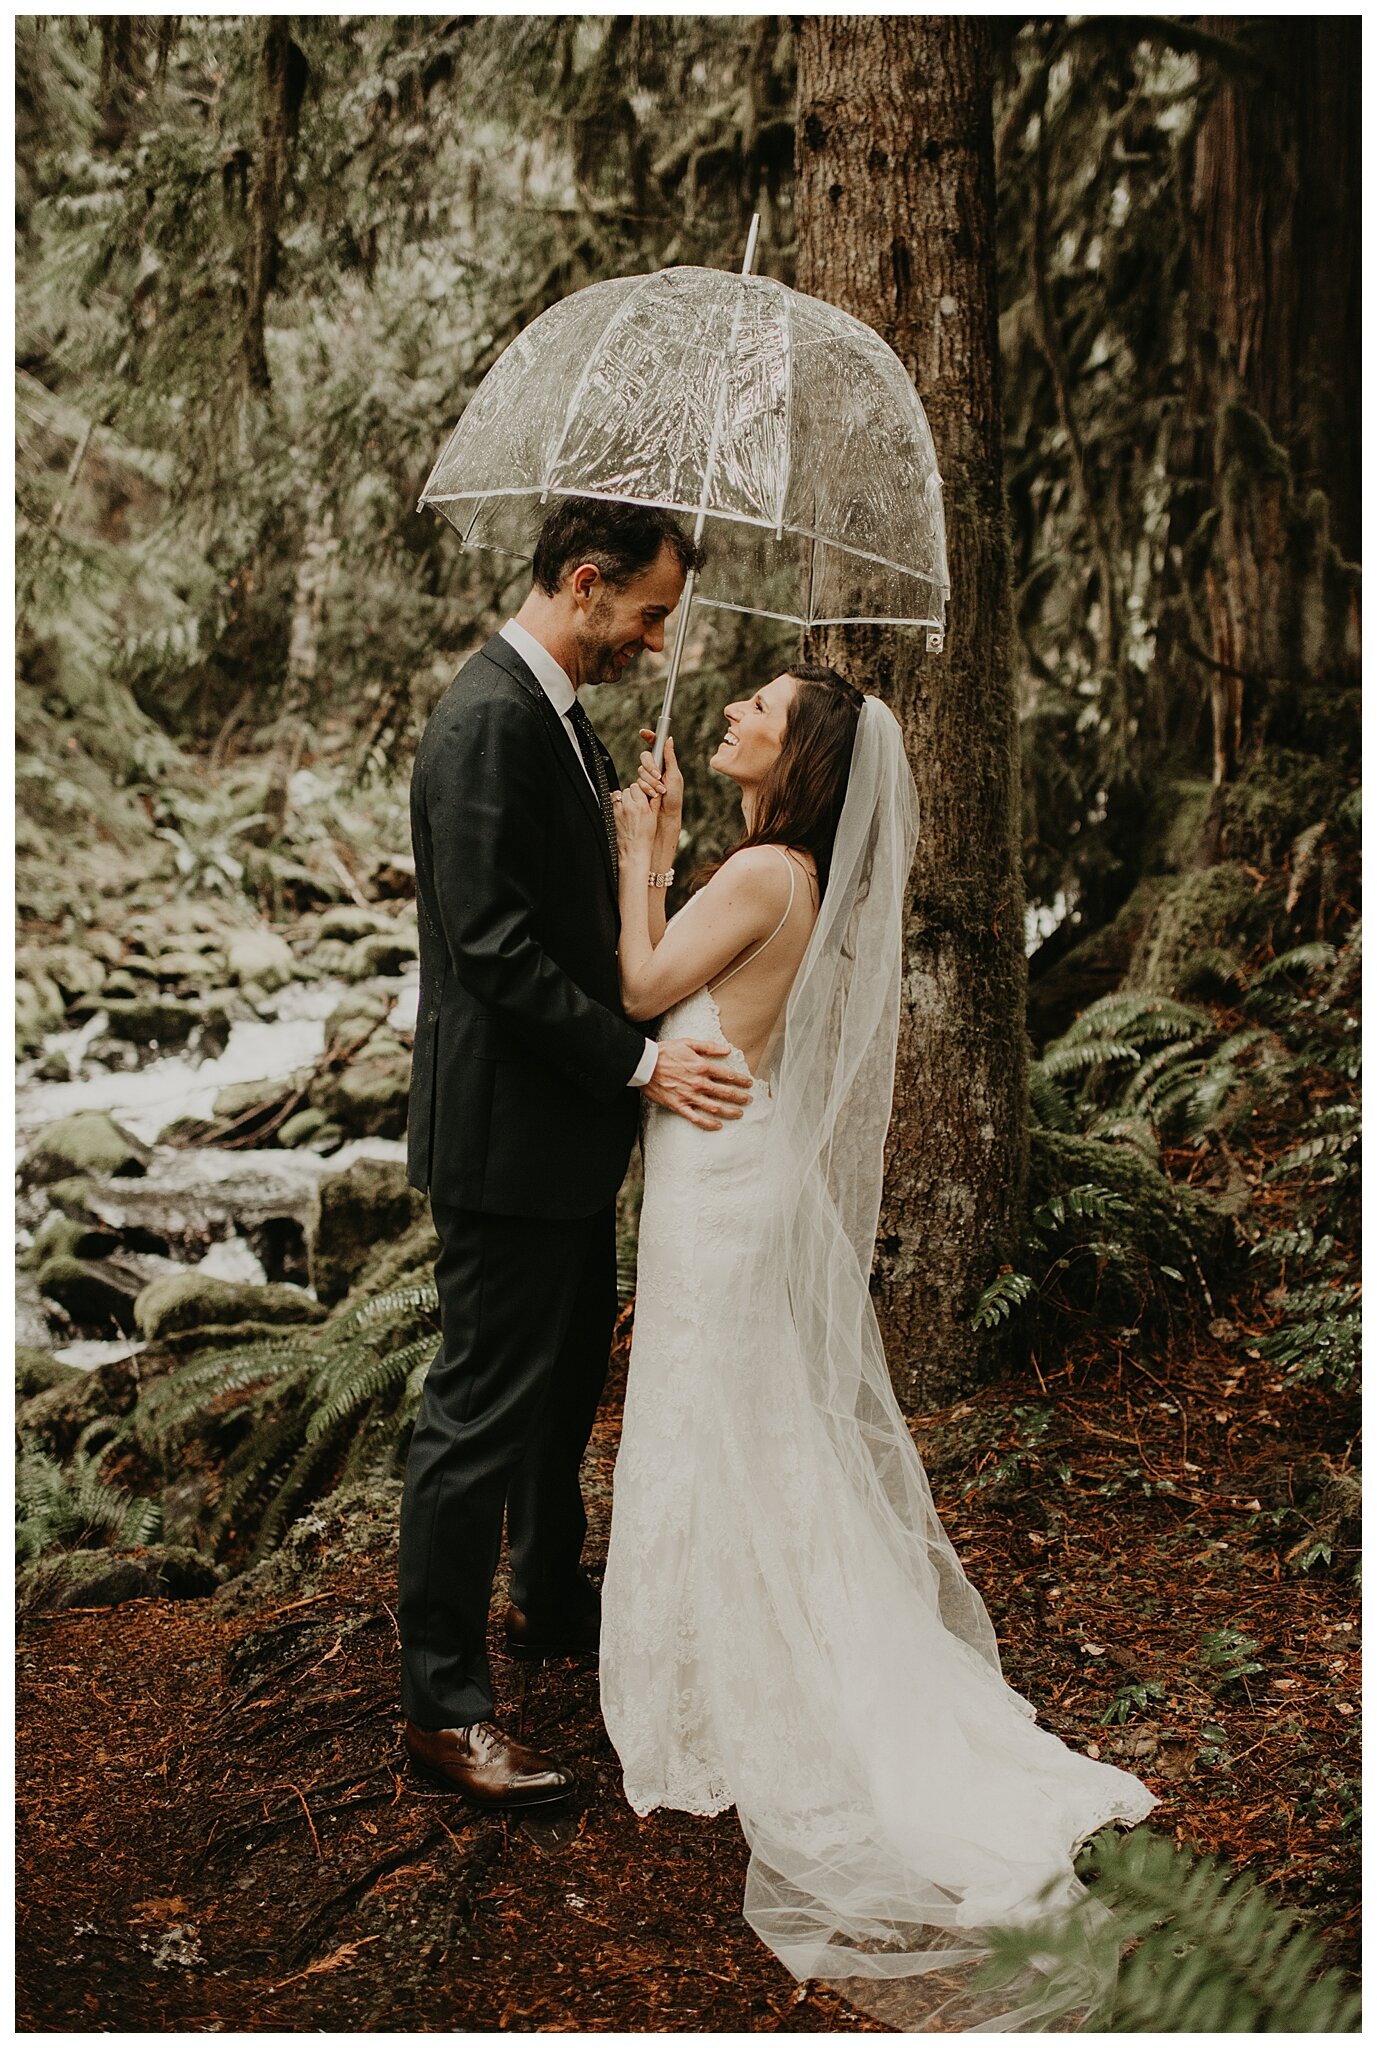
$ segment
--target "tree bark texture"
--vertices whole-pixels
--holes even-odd
[[[902,722],[920,800],[920,837],[911,883],[898,1062],[885,1195],[872,1285],[898,1399],[910,1411],[945,1403],[990,1375],[1001,1339],[969,1327],[977,1297],[1010,1255],[1021,1225],[1027,1167],[1025,1007],[1018,730],[1013,674],[996,296],[992,64],[988,27],[980,17],[815,17],[799,20],[796,204],[799,286],[867,321],[893,347],[915,380],[932,428],[944,493],[951,589],[944,656],[928,658],[915,628],[833,630],[813,638],[847,675],[880,691]]]
[[[1356,16],[1210,20],[1213,33],[1245,44],[1266,65],[1267,82],[1232,73],[1223,77],[1196,133],[1190,200],[1190,244],[1195,343],[1187,409],[1200,435],[1192,464],[1218,514],[1200,572],[1205,598],[1216,785],[1233,778],[1248,740],[1260,745],[1267,706],[1278,685],[1317,679],[1357,680],[1356,562],[1360,540],[1360,26]]]
[[[271,388],[264,333],[267,298],[276,280],[279,257],[279,224],[297,126],[308,75],[305,57],[290,35],[287,18],[269,17],[263,22],[258,67],[258,144],[253,166],[245,274],[244,366],[250,389],[263,394]]]

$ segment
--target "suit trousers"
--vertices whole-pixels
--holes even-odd
[[[399,1586],[403,1713],[423,1729],[453,1727],[492,1717],[493,1701],[487,1653],[487,1623],[506,1510],[513,1602],[537,1620],[555,1622],[587,1607],[594,1595],[579,1566],[587,1525],[578,1476],[607,1371],[616,1307],[615,1204],[588,1217],[560,1219],[499,1216],[431,1203],[440,1249],[435,1267],[443,1338],[425,1381],[407,1462],[400,1521]]]

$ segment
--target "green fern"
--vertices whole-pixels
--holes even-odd
[[[128,1422],[130,1434],[148,1453],[163,1457],[196,1434],[214,1441],[223,1453],[223,1488],[207,1530],[213,1544],[247,1546],[252,1561],[266,1554],[290,1521],[331,1479],[394,1469],[398,1448],[416,1412],[424,1377],[435,1351],[438,1296],[433,1281],[419,1281],[392,1288],[339,1311],[323,1326],[290,1338],[219,1351],[189,1361],[146,1389]]]
[[[1035,1293],[1035,1283],[1029,1275],[1015,1271],[1006,1271],[998,1276],[982,1291],[971,1319],[971,1327],[976,1329],[989,1328],[1008,1318]]]
[[[1237,1872],[1221,1859],[1178,1848],[1168,1839],[1140,1826],[1123,1835],[1104,1829],[1088,1843],[1076,1867],[1091,1888],[1068,1914],[1034,1925],[995,1933],[977,1985],[993,1987],[1012,1981],[1036,1959],[1054,1989],[1064,1983],[1063,2014],[1084,2001],[1086,1952],[1114,1983],[1108,2008],[1083,2015],[1079,2029],[1118,2033],[1225,2032],[1347,2033],[1359,2030],[1360,1998],[1336,1972],[1326,1970],[1322,1943],[1272,1899],[1250,1871]]]
[[[15,1466],[16,1558],[22,1564],[53,1548],[83,1547],[94,1535],[104,1537],[113,1548],[134,1548],[151,1542],[161,1533],[162,1517],[160,1502],[132,1494],[103,1480],[88,1459],[76,1455],[66,1468],[43,1451],[21,1451]]]

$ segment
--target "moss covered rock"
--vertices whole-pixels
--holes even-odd
[[[17,1345],[15,1351],[15,1393],[17,1402],[26,1401],[53,1388],[65,1386],[84,1377],[80,1368],[63,1363],[50,1353],[31,1346]]]
[[[18,1171],[24,1186],[49,1185],[74,1176],[102,1175],[133,1176],[145,1174],[151,1154],[149,1147],[116,1124],[105,1111],[82,1111],[48,1126],[28,1149]]]
[[[152,1545],[128,1554],[96,1549],[51,1553],[22,1567],[16,1578],[16,1606],[20,1616],[85,1607],[110,1607],[134,1598],[200,1598],[215,1593],[225,1578],[225,1570],[189,1546]]]
[[[16,1049],[21,1055],[37,1051],[45,1035],[61,1028],[65,1013],[63,997],[56,983],[39,970],[31,968],[27,973],[17,973],[15,988]]]
[[[350,1136],[400,1139],[406,1132],[411,1066],[410,1056],[402,1049],[382,1057],[359,1057],[337,1074],[324,1076],[319,1090],[312,1090],[312,1101]]]
[[[272,1326],[320,1322],[326,1313],[321,1303],[302,1289],[282,1282],[257,1285],[231,1282],[188,1272],[156,1280],[141,1292],[133,1308],[139,1330],[150,1341],[159,1341],[178,1334],[252,1322]]]
[[[276,1133],[279,1146],[286,1149],[293,1149],[306,1144],[326,1125],[327,1119],[325,1112],[319,1108],[308,1107],[287,1118]]]
[[[113,1325],[126,1334],[135,1328],[134,1303],[147,1284],[147,1274],[139,1266],[117,1258],[88,1259],[62,1254],[47,1259],[37,1272],[37,1285],[42,1296],[59,1304],[78,1328],[104,1334]]]
[[[121,1419],[132,1410],[141,1387],[159,1370],[159,1363],[141,1354],[108,1362],[90,1371],[81,1371],[25,1399],[16,1411],[16,1428],[25,1445],[44,1450],[61,1462],[70,1457],[83,1430],[98,1418]]]
[[[277,934],[261,929],[230,932],[226,942],[226,959],[230,978],[242,985],[251,984],[269,993],[285,986],[297,977],[296,963],[287,942]]]
[[[416,961],[419,949],[415,931],[402,929],[360,938],[350,948],[343,970],[350,980],[361,981],[377,976],[393,977],[403,973]]]
[[[426,1198],[408,1185],[403,1162],[359,1159],[343,1172],[326,1176],[319,1189],[319,1216],[311,1250],[311,1272],[317,1294],[324,1303],[333,1304],[343,1299],[362,1277],[381,1248],[400,1242],[427,1213]]]
[[[1185,873],[1172,879],[1160,895],[1139,936],[1127,972],[1126,985],[1154,993],[1177,995],[1187,986],[1194,957],[1209,950],[1240,960],[1254,949],[1283,905],[1282,891],[1276,884],[1260,884],[1256,875],[1239,863],[1226,863]]]
[[[350,1049],[359,1047],[384,1025],[392,1006],[390,998],[376,993],[361,990],[344,998],[326,1020],[324,1050],[332,1056],[338,1057]]]

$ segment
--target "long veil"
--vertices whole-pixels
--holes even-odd
[[[1079,1843],[1109,1818],[1138,1820],[1157,1800],[1134,1776],[1071,1752],[1034,1723],[1036,1709],[1004,1683],[992,1621],[938,1519],[922,1462],[894,1396],[869,1290],[893,1094],[907,888],[918,832],[917,798],[897,719],[877,697],[865,698],[822,909],[787,1003],[771,1061],[766,1185],[785,1192],[770,1228],[781,1303],[795,1330],[804,1401],[824,1434],[823,1467],[839,1479],[817,1512],[831,1518],[854,1575],[846,1607],[856,1670],[837,1703],[848,1768],[819,1804],[816,1792],[794,1812],[738,1810],[751,1853],[744,1917],[798,1978],[827,1978],[853,2003],[901,2031],[1007,2031],[1043,2027],[1060,1991],[1034,1968],[996,1994],[973,1994],[971,1981],[989,1949],[988,1931],[1071,1907],[1086,1894],[1070,1863]],[[1116,1944],[1085,1945],[1080,2002],[1094,2006],[1111,1990]],[[942,1768],[920,1752],[942,1715]]]

